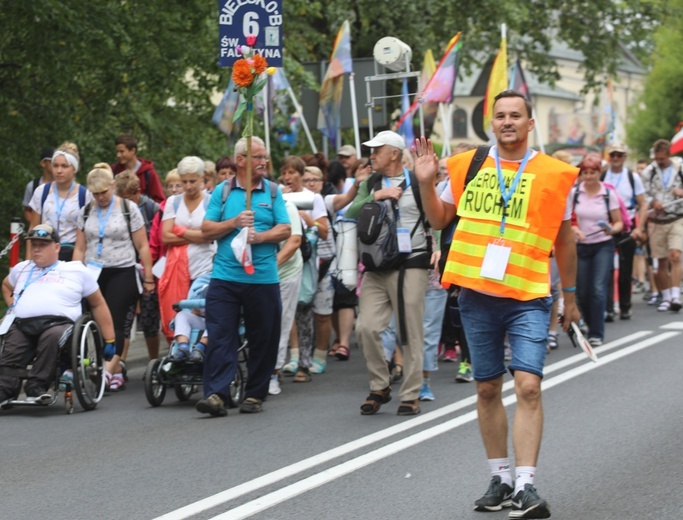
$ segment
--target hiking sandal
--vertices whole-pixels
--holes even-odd
[[[382,404],[385,404],[391,401],[391,386],[379,391],[371,391],[365,401],[360,408],[362,415],[372,415],[379,411]]]
[[[310,373],[310,370],[306,367],[299,367],[292,381],[294,383],[300,383],[311,382],[312,380]]]
[[[416,415],[420,413],[419,400],[414,400],[412,401],[402,401],[397,411],[397,415],[402,416],[407,416]]]

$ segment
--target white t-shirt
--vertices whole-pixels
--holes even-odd
[[[278,273],[280,282],[285,281],[299,274],[303,268],[303,260],[299,247],[294,254],[286,261],[278,267]],[[291,224],[291,235],[296,235],[301,236],[303,231],[302,222],[295,204],[289,201],[284,201]],[[280,249],[285,246],[286,240],[280,242]]]
[[[25,261],[18,264],[10,271],[9,282],[14,288],[13,294],[15,303],[14,313],[19,318],[26,318],[49,315],[65,316],[75,321],[82,313],[81,300],[95,293],[99,288],[96,280],[86,267],[80,262],[64,262],[60,261],[54,269],[48,267],[44,269],[36,268],[31,271],[35,264],[31,261]],[[25,285],[31,273],[33,282],[24,290]],[[19,297],[23,289],[23,294]]]
[[[84,216],[87,205],[79,211],[78,226],[84,230],[86,241],[85,263],[92,261],[100,263],[107,268],[119,268],[130,267],[136,264],[136,250],[131,238],[121,204],[123,200],[117,197],[113,199],[116,203],[108,219],[106,217],[109,208],[102,209],[99,216],[97,203],[91,204],[87,221],[84,223]],[[134,202],[128,201],[131,229],[133,233],[144,226],[144,222],[138,207]],[[97,254],[99,239],[99,228],[100,216],[105,224],[101,255]]]
[[[78,202],[79,185],[77,184],[72,188],[66,201],[60,200],[59,205],[64,203],[60,214],[57,202],[56,191],[57,187],[56,183],[50,183],[51,189],[47,197],[41,211],[41,205],[42,195],[45,188],[46,184],[39,186],[34,193],[30,203],[30,208],[41,216],[41,223],[47,223],[51,224],[58,234],[62,243],[75,243],[76,239],[77,225],[78,216],[80,209]],[[93,199],[92,194],[86,190],[85,204],[89,204]]]
[[[440,199],[448,204],[455,205],[450,178],[449,178],[440,196]],[[565,210],[562,221],[571,220],[572,204],[571,192],[565,202]],[[528,160],[532,160],[538,153],[537,151],[533,150]],[[494,157],[494,147],[492,147],[489,152],[489,157]],[[516,161],[505,161],[508,162],[514,162],[521,163],[521,159]]]
[[[628,176],[627,170],[624,166],[621,173],[616,174],[608,169],[605,175],[604,182],[612,185],[621,199],[629,210],[629,216],[634,217],[636,213],[636,206],[635,197],[645,193],[645,189],[642,181],[639,175],[632,171],[634,183],[634,190],[631,186]]]
[[[185,203],[183,194],[173,196],[168,199],[164,210],[163,221],[175,219],[174,224],[194,230],[200,230],[206,211],[206,206],[203,198],[194,210],[190,213]],[[188,259],[188,263],[190,278],[193,280],[204,274],[211,272],[213,265],[213,258],[216,252],[216,247],[215,242],[201,244],[189,243],[187,249]],[[176,214],[174,199],[180,196],[180,203]]]

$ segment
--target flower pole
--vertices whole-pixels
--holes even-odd
[[[251,140],[253,133],[253,122],[254,114],[253,105],[255,96],[263,89],[267,82],[266,78],[258,79],[265,70],[270,75],[275,74],[275,68],[267,66],[266,60],[252,49],[256,42],[256,36],[251,35],[247,37],[247,45],[240,46],[239,50],[244,57],[234,62],[232,74],[233,80],[243,98],[233,117],[233,122],[237,121],[244,113],[246,120],[242,136],[246,138],[247,179],[246,194],[246,209],[251,210],[252,174]]]

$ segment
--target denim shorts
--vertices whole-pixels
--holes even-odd
[[[542,378],[546,352],[550,313],[552,302],[551,296],[527,301],[491,296],[468,289],[462,289],[458,299],[462,323],[470,351],[474,380],[485,381],[496,379],[507,371],[504,358],[504,344],[506,333],[512,349],[512,358],[509,364],[509,369],[512,374],[516,370],[535,374]]]

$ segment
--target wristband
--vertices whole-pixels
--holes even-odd
[[[153,284],[156,282],[152,281],[148,281],[147,280],[143,281],[143,283],[148,284]]]
[[[111,339],[107,340],[105,338],[104,342],[107,343],[115,343],[115,339]]]
[[[562,292],[567,293],[571,293],[576,292],[576,286],[571,286],[573,287],[566,288],[562,288]]]

